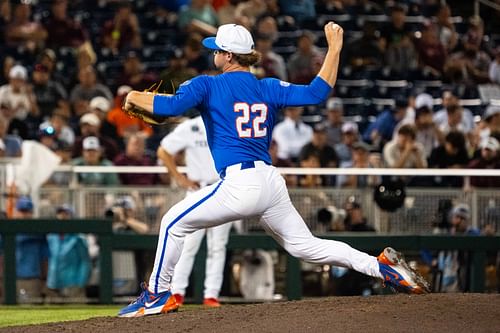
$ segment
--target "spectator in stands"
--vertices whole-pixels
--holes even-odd
[[[145,146],[145,138],[137,134],[133,134],[127,138],[126,148],[125,152],[118,155],[114,160],[114,164],[117,166],[154,166],[155,164],[151,156],[146,153]],[[120,173],[121,184],[126,185],[154,185],[157,183],[157,179],[156,175],[151,173],[147,174],[142,174],[134,173],[130,174],[126,173]]]
[[[339,159],[339,165],[342,165],[344,163],[352,161],[352,154],[354,142],[355,143],[359,141],[359,136],[358,127],[355,122],[347,122],[343,124],[341,129],[342,133],[342,141],[334,146],[336,151],[336,153]]]
[[[480,49],[480,42],[476,41],[476,37],[472,35],[466,35],[463,41],[463,51],[459,51],[451,54],[448,58],[444,68],[444,76],[447,82],[454,84],[463,84],[467,86],[472,87],[477,84],[488,83],[489,79],[488,73],[491,61],[491,60],[488,54]]]
[[[271,37],[266,35],[257,35],[255,41],[256,50],[260,52],[262,56],[260,63],[260,67],[263,72],[259,77],[272,77],[277,78],[281,80],[286,81],[288,76],[287,73],[287,69],[283,57],[272,50],[273,41]]]
[[[344,56],[348,62],[346,63],[352,66],[354,71],[363,70],[369,68],[380,68],[383,63],[384,55],[380,47],[379,37],[378,37],[375,24],[371,22],[366,21],[363,25],[363,32],[362,36],[346,44]]]
[[[0,3],[0,31],[5,31],[5,29],[9,22],[11,21],[12,17],[12,12],[11,1],[9,0],[1,0]],[[5,45],[3,33],[0,37],[0,43]]]
[[[271,40],[272,43],[276,42],[279,37],[279,31],[277,22],[275,17],[269,15],[265,15],[267,16],[260,17],[256,23],[255,30],[257,36],[262,36]]]
[[[146,265],[143,251],[137,250],[135,251],[113,251],[113,294],[120,295],[135,294],[137,287],[137,281],[143,281],[146,277]],[[113,222],[112,225],[114,233],[145,234],[149,232],[149,225],[137,218],[137,204],[132,196],[127,195],[118,198],[114,201],[111,207],[105,213],[107,218],[112,218]]]
[[[303,146],[300,151],[299,158],[300,162],[308,156],[311,156],[313,151],[319,158],[320,167],[325,168],[334,168],[339,166],[339,160],[334,148],[327,143],[327,134],[325,125],[321,123],[317,123],[313,128],[313,135],[311,141]],[[335,185],[335,176],[323,176],[322,182],[323,186],[331,186]]]
[[[482,119],[484,122],[484,128],[481,129],[479,135],[480,142],[487,139],[491,134],[496,132],[500,132],[500,106],[489,105],[484,112]]]
[[[20,120],[32,123],[36,123],[39,114],[39,110],[37,105],[36,96],[34,95],[32,87],[28,80],[28,73],[25,67],[18,65],[14,65],[9,72],[9,83],[0,87],[0,100],[2,103],[6,103],[15,110],[15,117]]]
[[[42,46],[47,36],[47,32],[42,25],[35,21],[31,20],[32,6],[30,1],[21,1],[15,5],[12,19],[5,29],[5,41],[8,46],[14,48],[21,47],[33,51]]]
[[[117,54],[121,51],[127,49],[140,49],[142,46],[142,42],[139,23],[137,16],[132,10],[132,3],[128,1],[118,1],[116,4],[116,10],[112,19],[105,22],[101,31],[101,36],[102,46],[110,49],[115,54]]]
[[[497,46],[495,50],[494,51],[494,58],[492,62],[490,63],[489,72],[489,77],[492,83],[499,84],[500,84],[500,46]]]
[[[334,147],[342,141],[342,137],[343,115],[344,111],[342,99],[336,97],[332,97],[327,100],[326,107],[326,117],[327,115],[326,124],[327,138],[328,144]],[[357,124],[356,127],[357,130]]]
[[[442,4],[438,8],[436,14],[436,19],[437,31],[440,42],[444,47],[447,53],[451,52],[457,46],[458,40],[458,35],[452,20],[450,8],[448,4]]]
[[[370,157],[371,146],[361,140],[352,144],[352,159],[348,161],[345,161],[340,164],[340,168],[376,168],[381,167],[381,163],[374,163],[374,159]],[[356,175],[338,175],[338,186],[342,187],[359,189],[361,188],[372,187],[380,182],[380,176]]]
[[[447,57],[447,51],[440,38],[437,25],[431,22],[427,22],[423,24],[421,32],[421,37],[415,41],[416,48],[418,53],[419,67],[424,70],[430,70],[434,76],[441,77]]]
[[[398,130],[397,137],[386,144],[383,150],[383,156],[386,166],[390,168],[427,168],[427,162],[422,144],[416,142],[416,132],[414,126],[410,125],[404,125]]]
[[[16,64],[16,61],[12,56],[6,55],[2,58],[2,69],[0,72],[0,85],[3,85],[8,83],[9,77],[9,73],[12,67]]]
[[[104,149],[99,149],[100,153],[107,159],[111,161],[117,156],[118,152],[118,147],[114,141],[107,136],[101,134],[101,122],[99,118],[93,113],[87,113],[80,118],[80,128],[81,136],[77,138],[73,147],[73,156],[78,157],[82,156],[82,150],[83,142],[87,137],[91,137],[93,136],[99,138],[99,146]]]
[[[122,111],[123,102],[128,92],[132,90],[131,86],[120,86],[117,90],[117,94],[114,103],[114,107],[107,113],[106,120],[116,128],[117,134],[121,141],[125,141],[126,138],[137,134],[145,137],[149,137],[153,134],[153,130],[150,125],[147,124],[143,121],[137,118],[129,116]]]
[[[111,104],[110,100],[101,96],[96,96],[90,100],[89,108],[90,112],[94,114],[98,117],[100,122],[99,127],[99,136],[104,137],[108,140],[113,142],[115,146],[119,147],[123,147],[123,142],[117,133],[117,129],[115,125],[108,121],[107,116],[111,108]]]
[[[464,115],[464,111],[462,107],[456,104],[451,104],[446,108],[447,114],[447,122],[439,126],[439,130],[445,135],[452,131],[458,131],[464,134],[469,144],[472,141],[473,135],[472,129],[466,128],[463,122]]]
[[[304,21],[310,19],[316,19],[315,1],[311,0],[279,0],[279,6],[282,15],[288,15],[294,18],[297,23],[300,24]]]
[[[438,284],[436,288],[438,292],[465,292],[469,291],[470,281],[470,266],[471,258],[468,252],[453,250],[439,252],[435,262],[436,267],[441,276]],[[470,208],[467,204],[459,203],[455,203],[448,216],[449,224],[449,230],[440,230],[441,233],[445,233],[453,235],[465,235],[476,236],[480,235],[480,231],[470,225],[471,221],[471,212]]]
[[[254,26],[256,22],[256,19],[267,13],[267,5],[265,0],[249,0],[245,1],[242,1],[238,3],[235,9],[235,17],[242,18],[246,18],[250,27]]]
[[[439,110],[434,114],[433,119],[434,122],[443,133],[445,134],[449,131],[450,125],[448,118],[448,110],[449,106],[452,113],[454,118],[451,122],[453,127],[457,127],[463,131],[464,133],[468,133],[472,131],[474,127],[474,122],[473,115],[471,111],[460,106],[458,97],[456,92],[449,90],[444,90],[442,96],[442,104],[443,108]]]
[[[285,109],[285,116],[284,120],[275,126],[273,134],[273,140],[275,140],[278,146],[278,151],[277,155],[280,160],[289,160],[293,163],[296,163],[299,156],[300,150],[303,146],[311,141],[313,133],[312,128],[301,121],[301,116],[303,111],[303,107],[289,107]]]
[[[474,159],[469,163],[468,167],[474,169],[500,169],[500,152],[499,154],[500,146],[499,141],[493,137],[489,137],[488,139],[481,142],[480,146],[481,152],[480,157]],[[500,188],[500,177],[484,176],[479,177],[471,177],[470,184],[475,187],[488,188]]]
[[[209,69],[209,64],[208,59],[201,45],[201,38],[199,34],[191,34],[187,39],[185,44],[183,50],[184,55],[187,60],[187,67],[195,69],[199,73],[203,73]]]
[[[180,29],[188,33],[195,32],[204,35],[211,35],[216,33],[216,27],[219,25],[216,13],[210,2],[206,0],[192,0],[190,4],[181,8],[178,15],[178,24]]]
[[[171,55],[168,60],[169,66],[164,70],[160,74],[160,80],[162,84],[159,89],[160,91],[173,94],[179,88],[180,84],[192,78],[198,74],[197,70],[188,66],[188,61],[184,55],[184,51],[181,49],[176,49]]]
[[[57,140],[61,141],[65,143],[70,146],[74,145],[75,139],[75,134],[72,128],[68,126],[69,118],[68,114],[65,110],[61,109],[55,109],[50,118],[46,121],[39,125],[39,129],[43,130],[50,127],[54,134]]]
[[[390,22],[386,23],[381,29],[380,33],[382,50],[387,51],[392,45],[397,45],[408,38],[411,31],[411,27],[406,23],[406,12],[405,8],[400,5],[396,5],[391,8],[391,13]]]
[[[67,92],[61,83],[51,79],[51,74],[48,67],[40,63],[39,63],[34,66],[32,77],[33,81],[33,89],[40,112],[40,116],[45,120],[51,117],[53,110],[59,107],[65,109],[69,112],[70,108],[67,102],[68,96]]]
[[[444,143],[433,149],[429,158],[429,167],[434,168],[450,169],[453,168],[465,168],[469,162],[469,158],[467,150],[465,137],[463,133],[458,131],[451,131],[445,136]],[[456,187],[461,187],[463,184],[463,177],[443,177],[435,176],[433,182],[433,184],[437,186]]]
[[[346,217],[344,221],[345,227],[345,231],[358,232],[376,232],[375,228],[369,224],[367,218],[364,216],[361,204],[357,201],[347,201],[345,205]]]
[[[297,51],[293,54],[292,54],[288,60],[288,70],[290,83],[291,82],[300,84],[309,82],[314,78],[323,60],[324,55],[315,45],[315,37],[310,31],[304,31],[297,41]]]
[[[17,288],[18,300],[31,302],[35,301],[40,302],[36,298],[42,297],[44,293],[44,288],[47,271],[48,248],[45,236],[40,234],[17,234],[16,239],[16,258]],[[34,205],[30,197],[22,196],[17,199],[14,218],[19,219],[33,219]]]
[[[415,110],[415,117],[414,121],[406,119],[401,122],[398,126],[401,126],[414,123],[416,132],[416,142],[419,142],[424,147],[426,159],[430,156],[433,148],[444,141],[444,135],[439,129],[433,121],[433,113],[431,109],[426,105],[422,105]]]
[[[70,99],[74,114],[78,117],[80,117],[88,111],[89,103],[91,99],[97,96],[103,96],[108,100],[112,100],[113,96],[108,87],[98,82],[95,70],[90,64],[79,69],[78,76],[79,83],[71,90]]]
[[[83,150],[82,157],[79,157],[73,160],[73,165],[80,166],[111,166],[113,165],[111,161],[102,157],[102,147],[98,138],[94,136],[89,136],[83,139],[82,146]],[[121,184],[116,173],[80,173],[78,176],[78,180],[81,185],[92,186],[100,186],[104,185],[111,186]]]
[[[146,67],[142,62],[138,53],[134,51],[128,51],[123,61],[123,70],[116,81],[118,86],[124,85],[131,86],[135,90],[144,90],[148,89],[154,85],[158,80],[158,75],[150,71],[148,71]]]
[[[90,273],[91,265],[86,237],[80,234],[67,234],[61,233],[59,234],[48,234],[47,239],[50,256],[48,262],[47,287],[56,292],[58,296],[69,297],[85,297],[85,289]],[[68,204],[64,204],[56,208],[56,219],[61,221],[61,223],[74,217],[74,209]]]
[[[391,107],[390,109],[384,111],[377,117],[375,121],[368,126],[363,135],[363,140],[368,143],[369,143],[377,150],[381,150],[386,143],[392,139],[394,130],[396,126],[406,115],[408,102],[407,102],[406,98],[397,98],[395,102],[395,107]]]
[[[31,139],[29,129],[26,123],[19,119],[15,118],[15,111],[10,105],[8,101],[3,101],[5,102],[0,102],[0,115],[4,117],[7,125],[7,133],[20,137],[22,139]]]
[[[299,163],[300,168],[320,168],[321,166],[320,159],[320,155],[318,151],[314,150],[307,150],[300,156]],[[320,175],[310,174],[300,175],[298,178],[298,186],[306,188],[315,188],[319,187],[323,185],[323,179]]]
[[[80,23],[69,17],[67,13],[68,4],[68,0],[53,0],[51,8],[51,14],[44,25],[48,33],[46,42],[46,46],[55,49],[63,47],[70,47],[74,48],[78,47],[89,39],[87,33]]]
[[[0,148],[2,151],[1,157],[21,157],[22,153],[22,140],[19,136],[11,134],[7,134],[8,124],[9,126],[8,120],[0,113]]]

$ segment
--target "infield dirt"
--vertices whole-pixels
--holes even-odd
[[[97,333],[132,332],[136,333],[157,332],[215,332],[219,333],[250,332],[402,332],[500,332],[500,294],[434,294],[409,296],[400,294],[365,297],[341,297],[319,298],[290,302],[244,305],[225,305],[221,308],[185,311],[181,309],[178,313],[140,318],[123,318],[103,317],[80,321],[56,323],[40,325],[4,328],[0,332],[88,332]]]

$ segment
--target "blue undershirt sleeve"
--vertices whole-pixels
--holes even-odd
[[[273,83],[276,87],[274,96],[273,97],[280,107],[310,105],[312,105],[321,103],[325,101],[331,91],[332,87],[320,77],[317,75],[309,85],[298,85],[273,79]]]
[[[197,106],[203,102],[206,91],[206,76],[199,76],[181,84],[175,95],[171,96],[159,95],[154,96],[153,103],[153,114],[163,116],[177,116],[182,114],[188,110]]]

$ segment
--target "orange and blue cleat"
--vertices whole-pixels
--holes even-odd
[[[417,272],[409,267],[402,254],[389,247],[388,247],[377,257],[379,264],[379,268],[384,280],[384,284],[389,286],[398,291],[413,294],[422,294],[430,292],[429,283]]]
[[[142,292],[138,298],[127,306],[121,309],[118,314],[118,317],[139,317],[158,314],[173,312],[177,311],[179,306],[170,291],[167,291],[156,294],[148,290],[147,284],[143,282],[141,285]]]

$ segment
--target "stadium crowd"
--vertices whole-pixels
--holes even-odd
[[[342,25],[346,32],[338,82],[325,106],[310,108],[292,108],[285,110],[282,122],[276,126],[272,153],[276,165],[285,166],[320,167],[499,168],[500,107],[487,104],[500,90],[500,52],[499,39],[478,16],[455,16],[450,6],[440,1],[377,1],[355,0],[315,1],[239,0],[145,1],[100,0],[96,1],[2,1],[0,13],[2,68],[0,75],[0,156],[13,157],[21,155],[21,140],[38,140],[62,157],[64,162],[79,165],[156,165],[156,157],[150,154],[173,125],[152,128],[123,114],[120,109],[124,96],[132,89],[144,90],[159,82],[159,91],[172,92],[184,81],[200,73],[215,74],[210,54],[201,47],[200,38],[214,34],[219,24],[234,22],[247,26],[255,35],[255,47],[263,56],[259,67],[252,69],[257,77],[270,76],[296,83],[307,83],[315,76],[324,55],[325,40],[319,37],[324,21],[334,20]],[[364,187],[372,185],[378,180],[352,176],[348,177],[309,177],[288,180],[298,186]],[[157,184],[158,177],[143,175],[136,177],[111,175],[104,177],[80,177],[84,185],[101,184],[148,185]],[[408,183],[417,185],[462,186],[462,179],[419,179]],[[490,179],[478,178],[472,181],[473,186],[500,187],[498,176]],[[60,177],[50,181],[57,184],[65,179]]]

